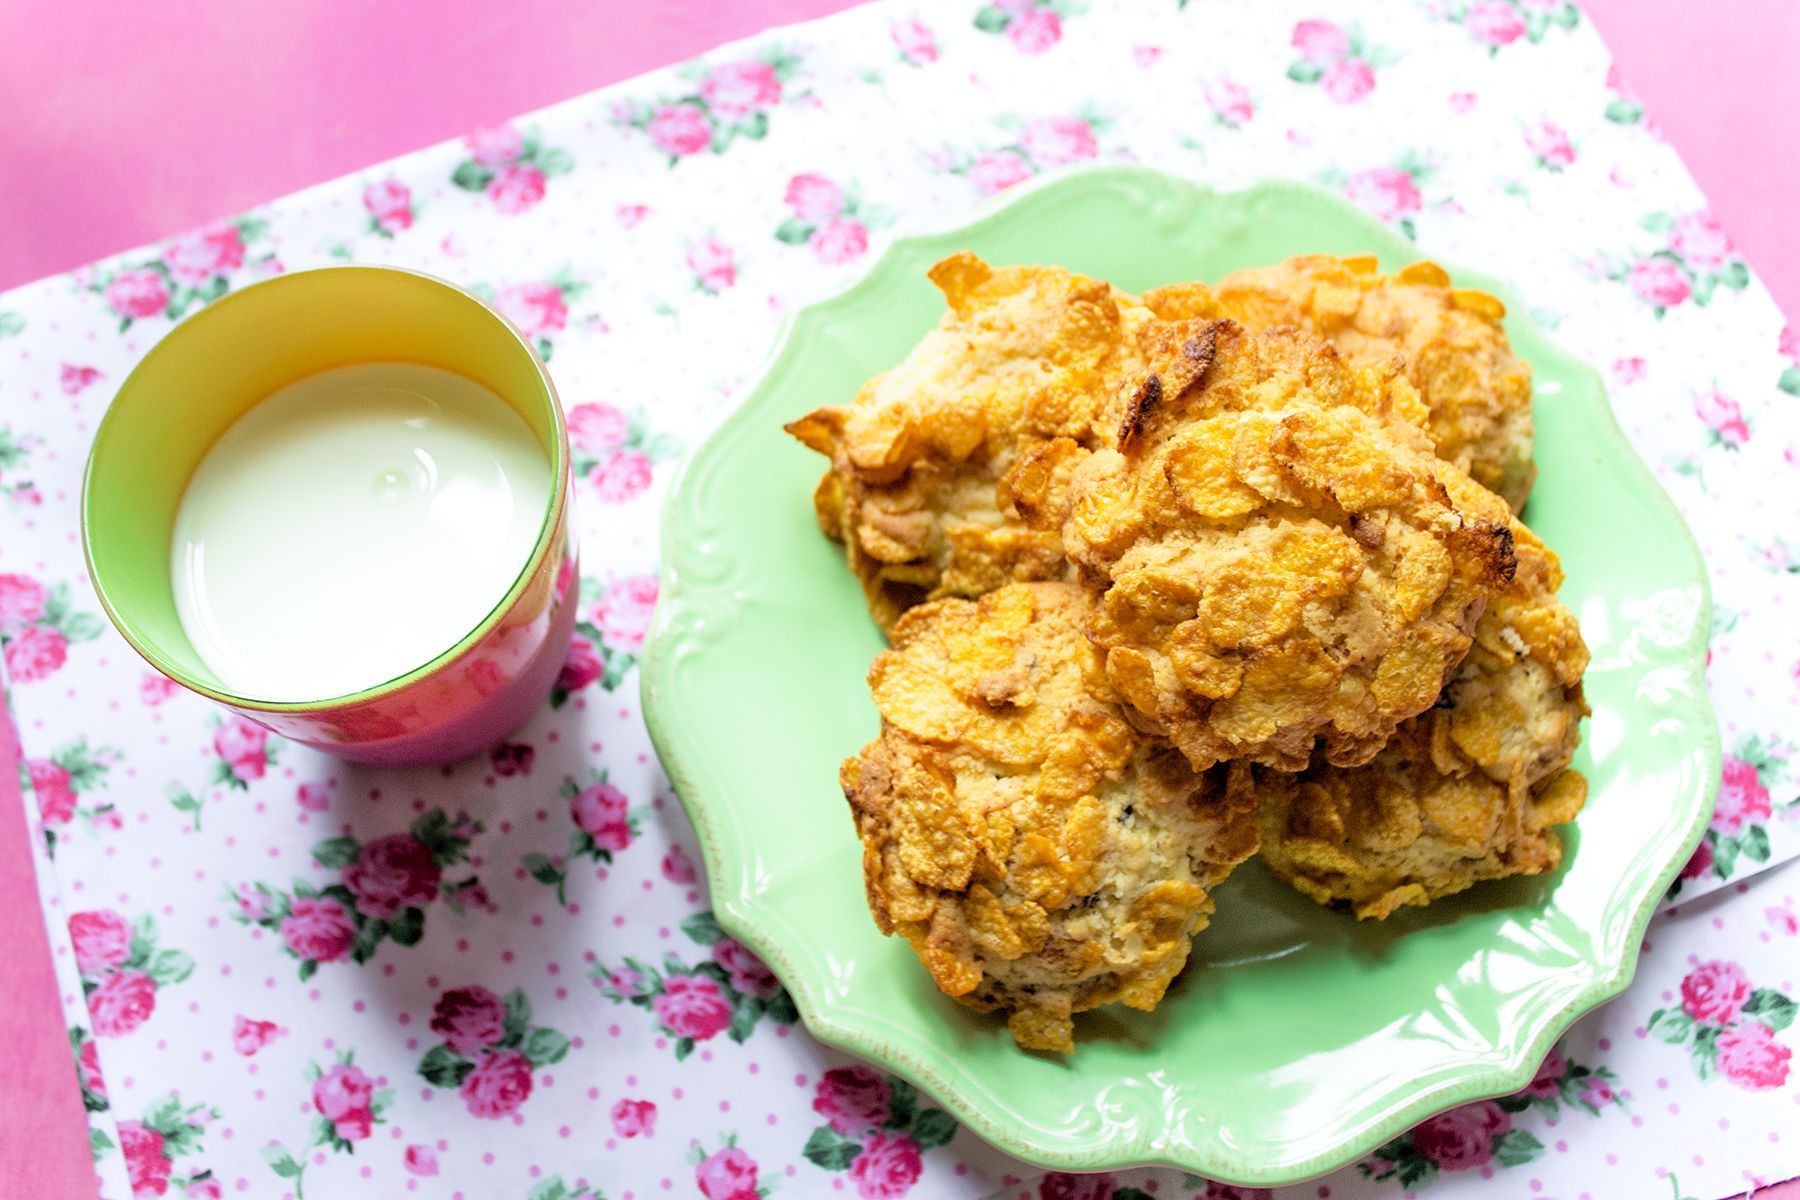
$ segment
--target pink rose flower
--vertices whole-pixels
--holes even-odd
[[[173,279],[191,286],[201,284],[216,276],[226,274],[242,266],[246,252],[236,225],[223,223],[183,235],[164,249],[163,260]]]
[[[1305,61],[1321,66],[1330,66],[1343,60],[1349,53],[1349,41],[1346,32],[1336,24],[1326,20],[1307,20],[1296,23],[1289,42],[1301,55]]]
[[[1771,906],[1765,907],[1764,914],[1770,924],[1788,935],[1800,934],[1800,915],[1792,908],[1784,906]]]
[[[502,777],[521,776],[529,776],[535,757],[535,750],[531,745],[520,743],[504,743],[493,748],[490,754],[491,762],[495,774]]]
[[[1039,1181],[1039,1200],[1110,1200],[1115,1182],[1110,1173],[1075,1174],[1059,1172],[1050,1172]]]
[[[1421,211],[1422,199],[1411,176],[1401,169],[1381,167],[1364,171],[1352,177],[1345,188],[1345,193],[1351,200],[1382,220],[1393,220]]]
[[[1511,1129],[1511,1117],[1491,1101],[1482,1101],[1454,1109],[1423,1122],[1413,1130],[1414,1148],[1446,1171],[1464,1170],[1482,1166],[1492,1159],[1494,1140]]]
[[[1361,60],[1346,60],[1335,65],[1327,71],[1322,81],[1323,90],[1331,100],[1339,104],[1349,104],[1362,100],[1375,88],[1376,80],[1373,66]]]
[[[599,849],[614,853],[621,852],[629,846],[633,838],[628,819],[629,800],[622,791],[608,783],[597,783],[577,793],[571,800],[571,816],[575,824],[592,838]]]
[[[727,1147],[716,1152],[704,1159],[696,1168],[696,1182],[702,1195],[709,1200],[757,1200],[758,1165],[746,1152],[736,1147]]]
[[[1643,381],[1647,373],[1647,362],[1641,357],[1615,359],[1612,369],[1615,381],[1624,387]]]
[[[83,1040],[77,1061],[80,1085],[104,1102],[108,1099],[108,1093],[98,1057],[97,1044],[91,1040]]]
[[[690,104],[674,104],[659,109],[649,120],[647,130],[654,144],[673,157],[685,157],[703,152],[711,145],[713,134],[705,113],[699,108]]]
[[[242,717],[233,716],[226,719],[215,732],[212,744],[215,752],[228,766],[235,777],[246,782],[262,778],[267,766],[266,744],[269,734],[267,729]]]
[[[915,17],[893,22],[890,27],[890,36],[903,57],[909,62],[918,65],[935,61],[940,56],[934,33],[927,24]]]
[[[60,387],[65,394],[74,395],[82,391],[102,377],[101,372],[92,367],[65,363],[61,365],[60,378]]]
[[[670,882],[679,885],[693,884],[697,878],[696,867],[681,846],[677,845],[664,854],[661,864],[662,875]]]
[[[605,665],[592,643],[584,636],[575,634],[556,682],[555,687],[566,694],[578,691],[601,678]]]
[[[1017,50],[1025,55],[1035,55],[1045,52],[1061,40],[1062,30],[1060,17],[1054,10],[1047,8],[1030,8],[1014,16],[1006,27],[1006,35]]]
[[[105,289],[104,294],[109,306],[119,315],[129,318],[148,318],[162,313],[167,306],[169,295],[167,284],[160,273],[145,269],[123,271],[117,274]]]
[[[677,1037],[685,1037],[700,1041],[709,1039],[724,1030],[731,1021],[731,1008],[723,996],[718,985],[709,977],[701,975],[672,975],[666,979],[663,991],[653,998],[652,1007],[661,1024]]]
[[[734,122],[757,111],[768,109],[781,101],[782,86],[772,65],[758,60],[744,60],[715,67],[700,86],[700,95],[712,110]]]
[[[392,835],[362,844],[357,860],[342,870],[342,882],[355,895],[357,910],[367,916],[380,919],[392,918],[406,908],[424,906],[436,897],[441,875],[429,848],[408,833]]]
[[[1696,273],[1713,274],[1724,265],[1733,252],[1732,243],[1720,223],[1709,211],[1702,210],[1685,215],[1678,219],[1671,234],[1670,246]]]
[[[827,177],[809,173],[792,176],[787,186],[784,201],[798,218],[808,221],[820,221],[837,215],[843,209],[844,199],[842,189]]]
[[[234,1017],[233,1034],[234,1049],[242,1056],[251,1056],[278,1037],[281,1029],[275,1022],[248,1018],[240,1014]]]
[[[513,162],[523,152],[523,136],[511,123],[479,129],[468,135],[463,141],[475,162],[488,168],[498,168]]]
[[[1800,330],[1792,325],[1786,325],[1779,336],[1778,343],[1778,351],[1796,365],[1800,367]]]
[[[1780,1087],[1787,1081],[1791,1056],[1790,1048],[1776,1040],[1773,1031],[1761,1022],[1747,1021],[1720,1034],[1716,1044],[1719,1065],[1729,1079],[1739,1087],[1749,1090],[1772,1090]]]
[[[35,625],[25,630],[6,645],[4,655],[7,668],[15,682],[30,682],[46,678],[60,668],[67,660],[67,641],[60,631]]]
[[[1149,69],[1161,60],[1165,52],[1162,47],[1150,45],[1134,45],[1131,52],[1134,63],[1140,68]]]
[[[780,990],[779,980],[763,961],[752,951],[734,938],[726,937],[713,944],[712,955],[716,962],[727,970],[732,987],[739,992],[766,1000]]]
[[[1219,120],[1232,127],[1240,127],[1254,117],[1254,105],[1249,92],[1243,85],[1226,78],[1218,78],[1205,87],[1205,98]]]
[[[486,193],[501,213],[511,215],[520,214],[534,207],[543,199],[546,188],[546,179],[542,171],[533,164],[514,163],[501,168],[486,187]]]
[[[1001,192],[1031,177],[1033,172],[1029,164],[1018,153],[1008,150],[983,155],[970,166],[967,173],[969,179],[983,195],[992,195]]]
[[[1032,160],[1043,166],[1061,165],[1097,157],[1098,149],[1089,122],[1074,117],[1046,117],[1028,123],[1021,135],[1021,146]]]
[[[471,1057],[504,1038],[506,1007],[502,999],[490,990],[478,984],[467,987],[445,991],[436,1003],[430,1025],[431,1030],[443,1036],[450,1049],[462,1056]]]
[[[164,1135],[135,1120],[124,1120],[117,1125],[121,1151],[134,1197],[139,1199],[165,1195],[168,1189],[172,1164],[166,1154]]]
[[[530,1097],[533,1083],[531,1062],[521,1053],[509,1050],[487,1053],[464,1080],[459,1090],[470,1114],[482,1118],[495,1119],[513,1113]]]
[[[1208,1180],[1204,1190],[1194,1200],[1272,1200],[1272,1191],[1264,1188],[1244,1188]]]
[[[157,706],[174,694],[178,687],[174,681],[156,672],[147,672],[141,679],[139,689],[140,701],[147,706]]]
[[[40,583],[31,577],[19,574],[0,574],[0,629],[11,631],[23,629],[42,615],[47,599],[46,591]]]
[[[77,802],[77,795],[71,785],[71,776],[67,769],[49,760],[28,760],[26,766],[33,791],[37,799],[40,821],[46,826],[64,824],[73,818]]]
[[[326,785],[310,782],[299,785],[296,792],[296,802],[301,809],[310,812],[325,812],[329,807],[329,792]]]
[[[1467,92],[1458,92],[1450,95],[1448,99],[1449,107],[1458,114],[1465,114],[1473,110],[1478,106],[1479,98],[1475,93]]]
[[[659,583],[654,575],[639,575],[616,580],[607,585],[596,608],[595,617],[607,645],[623,650],[635,651],[641,648],[659,595]]]
[[[439,1165],[435,1148],[425,1142],[407,1145],[403,1160],[405,1168],[410,1174],[420,1177],[431,1177],[439,1174]]]
[[[890,1114],[891,1088],[883,1076],[867,1066],[859,1065],[827,1069],[818,1084],[812,1106],[814,1111],[825,1118],[834,1130],[845,1137],[857,1138],[884,1125]]]
[[[646,491],[653,479],[653,462],[647,455],[635,450],[620,450],[595,467],[590,476],[598,499],[603,502],[617,504],[629,502]]]
[[[621,1099],[611,1109],[611,1119],[616,1134],[622,1138],[653,1135],[657,1112],[656,1106],[652,1101],[637,1099]]]
[[[811,235],[810,244],[820,262],[830,266],[852,261],[866,251],[868,243],[868,232],[863,224],[853,219],[840,217],[827,220]]]
[[[409,228],[413,222],[410,189],[399,180],[391,178],[368,185],[363,192],[363,203],[380,229],[392,234]]]
[[[1659,308],[1673,307],[1685,301],[1691,293],[1690,285],[1679,265],[1667,258],[1652,256],[1639,261],[1630,268],[1627,279],[1628,286],[1643,301]]]
[[[1756,768],[1739,757],[1725,755],[1723,772],[1719,772],[1719,800],[1712,811],[1712,827],[1724,833],[1735,833],[1748,824],[1760,824],[1769,818],[1769,790],[1763,786]]]
[[[70,917],[69,929],[75,960],[79,971],[84,977],[97,978],[110,968],[122,966],[130,956],[132,929],[122,916],[110,910],[77,912]]]
[[[210,1174],[191,1177],[184,1186],[186,1200],[221,1200],[223,1193],[219,1178]]]
[[[1749,440],[1750,432],[1738,402],[1715,389],[1697,395],[1694,400],[1694,411],[1703,423],[1716,434],[1721,441],[1730,446],[1741,446]],[[1728,762],[1727,775],[1732,767]],[[1754,767],[1750,776],[1754,779]],[[1739,767],[1748,766],[1738,762]]]
[[[1582,1082],[1582,1100],[1596,1109],[1614,1101],[1615,1097],[1609,1083],[1598,1074],[1587,1076]]]
[[[629,435],[629,422],[624,413],[612,405],[603,403],[584,403],[569,410],[566,419],[570,440],[579,448],[593,452],[611,449],[624,441]]]
[[[529,338],[537,338],[560,332],[567,326],[568,312],[562,291],[553,284],[539,282],[514,285],[500,290],[495,297],[495,307]]]
[[[349,953],[355,941],[356,928],[349,914],[338,900],[327,897],[297,897],[292,900],[290,914],[280,920],[279,931],[287,948],[300,959],[321,962],[337,961]]]
[[[339,1063],[314,1081],[312,1098],[315,1109],[332,1124],[338,1136],[349,1142],[364,1140],[371,1136],[374,1117],[372,1110],[374,1083],[361,1069],[351,1064]]]
[[[1526,128],[1524,135],[1527,146],[1544,165],[1556,169],[1567,167],[1575,161],[1576,154],[1565,130],[1549,121],[1540,121]]]
[[[615,210],[615,219],[622,229],[631,229],[640,223],[651,213],[651,209],[645,205],[638,204],[634,205],[619,205]]]
[[[891,1200],[904,1195],[918,1181],[922,1168],[919,1146],[912,1138],[901,1134],[881,1132],[873,1135],[851,1163],[849,1175],[863,1200]]]
[[[716,238],[710,237],[689,245],[686,260],[704,290],[716,294],[732,286],[736,279],[734,251]]]
[[[134,970],[121,970],[105,977],[87,999],[95,1033],[100,1036],[122,1036],[138,1028],[151,1016],[155,1008],[156,984],[145,972]]]
[[[1714,855],[1710,844],[1703,839],[1697,846],[1691,857],[1681,871],[1679,877],[1683,880],[1690,880],[1700,878],[1712,868],[1714,861]]]
[[[1543,1098],[1558,1096],[1560,1091],[1559,1084],[1568,1071],[1568,1065],[1560,1050],[1553,1046],[1532,1080],[1523,1091],[1526,1095]]]
[[[1526,33],[1523,18],[1511,5],[1500,0],[1483,0],[1469,7],[1463,19],[1464,27],[1477,42],[1492,49],[1511,43]]]
[[[1681,982],[1682,1009],[1699,1024],[1727,1025],[1737,1018],[1751,994],[1751,985],[1742,968],[1736,963],[1714,959],[1696,966]]]

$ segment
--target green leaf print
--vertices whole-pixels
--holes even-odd
[[[532,1015],[532,1005],[523,990],[516,988],[505,997],[505,1014],[503,1024],[506,1038],[515,1043],[524,1037],[530,1026]]]
[[[995,5],[988,5],[977,11],[973,19],[973,26],[982,32],[993,34],[1003,32],[1010,23],[1011,17]]]
[[[187,953],[174,949],[166,949],[157,952],[150,961],[147,972],[158,985],[165,986],[181,982],[190,977],[195,967],[194,960]]]
[[[1780,992],[1767,987],[1755,989],[1742,1011],[1755,1017],[1772,1030],[1778,1032],[1790,1026],[1796,1017],[1796,1003]]]
[[[524,1040],[523,1052],[534,1066],[543,1066],[561,1061],[566,1055],[570,1047],[569,1039],[558,1031],[547,1028],[539,1028],[531,1031]]]
[[[1323,68],[1317,64],[1302,59],[1290,65],[1287,70],[1287,77],[1296,82],[1309,85],[1318,83],[1323,74]]]
[[[928,1149],[948,1143],[953,1137],[957,1129],[957,1122],[947,1112],[937,1109],[930,1109],[920,1113],[913,1123],[912,1134],[921,1149]]]
[[[355,838],[348,836],[341,836],[317,843],[313,848],[312,855],[315,862],[328,869],[338,870],[348,866],[357,860],[359,845]]]
[[[807,1160],[824,1169],[831,1171],[845,1171],[862,1151],[862,1144],[838,1133],[828,1125],[817,1128],[809,1138],[803,1149],[803,1155]]]
[[[1502,1166],[1515,1166],[1532,1161],[1543,1153],[1545,1147],[1537,1138],[1525,1130],[1513,1129],[1495,1139],[1493,1146],[1495,1159]]]
[[[777,240],[789,245],[803,245],[812,237],[815,226],[797,217],[789,217],[778,226],[775,235]]]
[[[26,327],[26,321],[23,316],[15,312],[0,312],[0,339],[19,335]]]
[[[457,1055],[445,1045],[439,1044],[426,1053],[418,1069],[419,1075],[434,1087],[447,1089],[459,1087],[468,1074],[474,1070],[473,1063]]]
[[[1653,1036],[1671,1044],[1683,1044],[1693,1036],[1694,1024],[1691,1018],[1681,1009],[1656,1010],[1652,1016],[1647,1029]]]
[[[472,160],[468,160],[459,164],[452,175],[451,180],[454,185],[467,191],[478,192],[484,191],[494,177],[494,172]]]
[[[710,946],[728,936],[718,923],[711,910],[704,910],[691,915],[680,922],[680,929],[693,940],[703,945]]]
[[[398,945],[409,946],[417,944],[422,937],[424,925],[424,911],[416,906],[405,909],[388,922],[387,936]]]

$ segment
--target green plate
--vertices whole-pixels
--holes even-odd
[[[878,731],[863,675],[883,642],[836,547],[818,532],[809,499],[823,462],[790,440],[780,425],[822,403],[847,401],[866,378],[898,361],[943,309],[924,271],[943,255],[968,247],[995,263],[1056,263],[1135,290],[1312,252],[1375,252],[1389,271],[1418,256],[1414,245],[1328,191],[1283,181],[1213,189],[1145,169],[1112,167],[1059,176],[1013,195],[959,228],[896,241],[858,282],[793,316],[749,399],[689,460],[670,498],[664,528],[665,583],[642,673],[649,730],[700,837],[719,921],[779,972],[813,1035],[916,1082],[977,1133],[1018,1157],[1069,1171],[1166,1162],[1230,1183],[1275,1186],[1345,1165],[1422,1119],[1459,1103],[1522,1088],[1554,1040],[1577,1018],[1627,987],[1651,910],[1703,832],[1721,758],[1702,675],[1708,599],[1701,558],[1680,516],[1618,431],[1596,372],[1555,347],[1512,303],[1511,342],[1535,368],[1539,479],[1525,518],[1563,556],[1570,604],[1594,652],[1586,687],[1594,712],[1577,761],[1591,791],[1558,874],[1488,886],[1375,924],[1314,907],[1250,862],[1219,890],[1214,924],[1197,939],[1192,964],[1155,1014],[1105,1010],[1078,1020],[1078,1050],[1066,1059],[1018,1052],[1000,1019],[970,1012],[938,993],[904,941],[880,937],[864,905],[858,844],[836,782],[838,764]],[[1451,269],[1460,284],[1509,295],[1494,279]]]

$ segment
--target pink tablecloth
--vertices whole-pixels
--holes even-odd
[[[843,6],[839,0],[695,0],[639,6],[601,6],[554,0],[499,6],[467,2],[365,8],[334,0],[286,7],[213,5],[207,20],[192,9],[146,6],[91,15],[48,0],[19,0],[0,9],[0,42],[23,49],[0,80],[10,118],[0,140],[0,288],[166,234],[418,145],[692,54],[768,23],[803,19]],[[1800,180],[1800,80],[1781,57],[1800,40],[1800,11],[1775,2],[1741,6],[1727,19],[1675,0],[1590,0],[1589,8],[1633,84],[1695,172],[1725,223],[1789,312],[1800,310],[1800,229],[1788,217],[1788,201]],[[0,930],[0,1197],[91,1195],[87,1147],[40,924],[18,804],[0,794],[0,898],[14,915]],[[0,746],[0,782],[15,778],[10,746]]]

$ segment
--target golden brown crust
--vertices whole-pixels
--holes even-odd
[[[1372,758],[1400,722],[1431,706],[1465,652],[1480,608],[1514,571],[1506,506],[1435,456],[1416,423],[1418,397],[1404,376],[1352,366],[1322,344],[1289,329],[1250,334],[1228,321],[1215,324],[1208,369],[1177,395],[1168,388],[1122,450],[1043,449],[1022,459],[1010,487],[1022,510],[1060,516],[1064,551],[1103,594],[1090,634],[1107,655],[1107,674],[1143,729],[1167,735],[1199,770],[1226,759],[1244,759],[1291,771],[1305,767],[1320,739],[1330,762],[1351,767]],[[1052,453],[1079,460],[1069,469],[1044,469]]]
[[[1504,304],[1483,292],[1452,288],[1447,275],[1436,264],[1421,260],[1391,275],[1380,275],[1374,258],[1307,255],[1274,266],[1245,269],[1229,274],[1216,285],[1178,284],[1145,292],[1145,303],[1164,318],[1231,317],[1254,330],[1296,325],[1324,338],[1353,360],[1376,366],[1403,356],[1406,373],[1429,407],[1429,431],[1439,453],[1506,500],[1514,512],[1521,510],[1533,482],[1530,366],[1513,353],[1503,328]]]
[[[936,264],[929,275],[945,294],[948,312],[899,365],[868,382],[850,404],[820,408],[787,426],[793,436],[832,461],[814,499],[824,532],[843,543],[877,620],[886,629],[911,604],[948,595],[978,596],[1009,581],[1062,578],[1068,571],[1056,535],[1027,528],[1006,512],[998,489],[1020,451],[1051,437],[1109,438],[1118,421],[1112,396],[1121,377],[1138,374],[1137,327],[1150,318],[1143,305],[1104,283],[1057,268],[993,267],[965,251]]]
[[[1587,706],[1579,683],[1589,658],[1573,615],[1555,598],[1562,574],[1554,554],[1517,521],[1513,528],[1518,570],[1477,623],[1474,645],[1448,684],[1439,705],[1406,723],[1369,765],[1351,771],[1318,764],[1298,777],[1258,772],[1264,860],[1276,874],[1321,903],[1346,905],[1360,917],[1381,918],[1486,880],[1551,870],[1561,859],[1562,845],[1554,827],[1572,820],[1585,801],[1586,783],[1570,766]]]
[[[1187,959],[1190,940],[1211,913],[1210,889],[1257,848],[1248,771],[1233,768],[1199,776],[1174,752],[1131,729],[1082,628],[1091,615],[1092,596],[1076,584],[1036,583],[1007,585],[976,602],[949,598],[913,608],[895,625],[893,649],[876,658],[869,679],[882,719],[881,736],[843,766],[842,781],[862,838],[867,899],[880,928],[907,938],[941,990],[976,1008],[1009,1012],[1009,1028],[1026,1049],[1072,1050],[1072,1014],[1115,1000],[1140,1009],[1153,1008]]]

